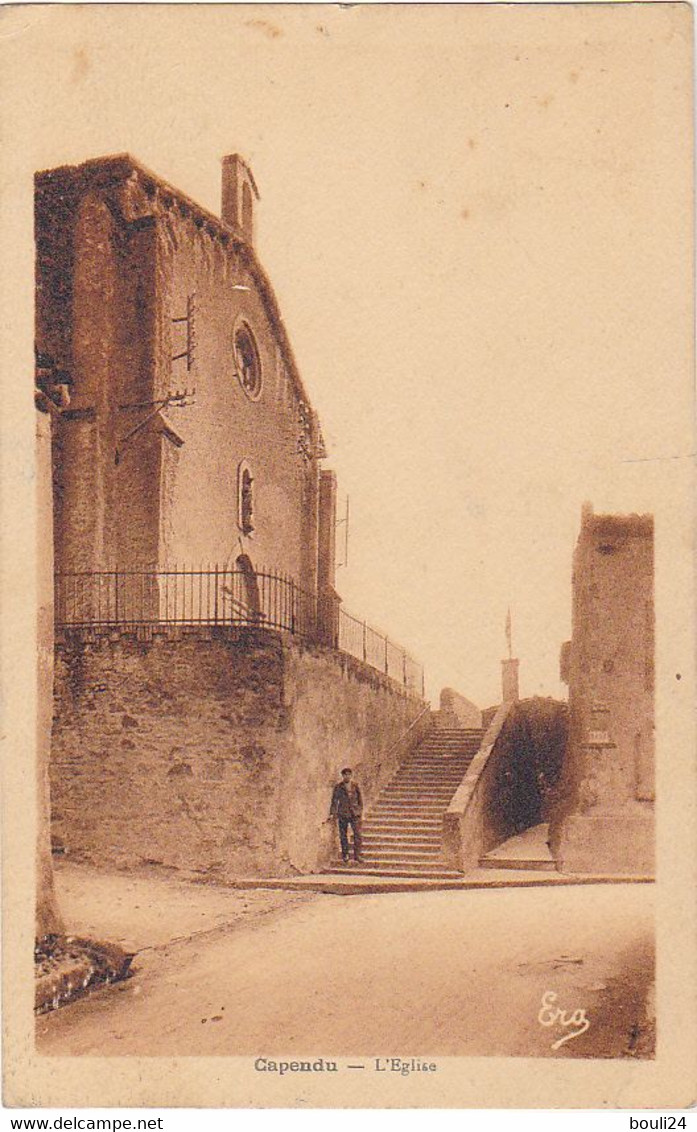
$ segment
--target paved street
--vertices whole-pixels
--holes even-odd
[[[141,931],[135,978],[37,1020],[38,1048],[44,1054],[127,1055],[372,1055],[648,1056],[651,1039],[646,1014],[652,980],[653,886],[628,884],[557,888],[503,889],[355,896],[316,895],[285,902],[242,924],[217,915],[209,928],[167,942],[162,930],[149,948]],[[556,1009],[587,1012],[588,1029],[579,1014],[572,1025],[541,1025],[538,1019],[544,992],[553,992],[544,1019],[554,1019]],[[575,1029],[584,1031],[552,1051],[551,1044]],[[241,895],[221,892],[223,903]],[[216,902],[209,889],[204,899]]]

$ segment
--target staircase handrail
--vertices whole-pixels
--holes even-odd
[[[418,723],[423,719],[424,715],[431,712],[431,706],[429,703],[411,723],[393,744],[383,753],[383,757],[389,756],[400,744]]]
[[[445,858],[457,871],[466,872],[478,862],[482,847],[479,843],[482,837],[480,814],[481,804],[480,800],[495,769],[499,750],[498,741],[506,723],[516,706],[516,702],[511,701],[500,704],[481,740],[479,748],[471,762],[443,817],[443,849]],[[493,846],[487,845],[485,851]]]

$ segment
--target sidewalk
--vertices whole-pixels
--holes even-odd
[[[311,893],[283,891],[243,891],[200,884],[190,880],[158,874],[154,869],[134,874],[103,870],[62,859],[55,863],[56,892],[67,931],[70,935],[87,938],[109,940],[131,953],[161,949],[169,945],[239,925],[243,926],[283,909],[308,901]]]
[[[347,869],[345,875],[319,874],[286,878],[241,878],[228,886],[203,884],[194,879],[147,870],[134,874],[102,870],[60,859],[55,868],[57,894],[68,932],[75,936],[108,940],[133,953],[164,948],[168,945],[224,929],[247,926],[275,913],[312,900],[318,894],[349,896],[385,893],[407,893],[574,885],[646,883],[652,878],[622,878],[604,875],[572,877],[553,872],[536,873],[524,870],[480,868],[458,880],[372,876]]]
[[[611,884],[653,883],[653,877],[645,876],[628,877],[601,874],[575,876],[553,872],[535,873],[527,870],[499,869],[489,867],[476,869],[459,879],[391,876],[387,875],[372,875],[348,868],[345,874],[318,874],[289,878],[240,878],[233,883],[236,890],[268,890],[322,893],[340,895],[354,895],[374,893],[431,892],[445,891],[556,886],[560,887]]]

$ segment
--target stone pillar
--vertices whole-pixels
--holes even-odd
[[[37,503],[38,517],[37,548],[37,634],[38,638],[37,741],[36,765],[38,801],[37,810],[37,876],[36,937],[39,941],[49,935],[62,933],[63,926],[55,895],[51,852],[49,768],[53,711],[54,599],[53,558],[51,418],[50,412],[38,412],[36,422]]]
[[[502,703],[518,702],[519,698],[519,660],[510,658],[502,660]]]
[[[113,237],[114,219],[105,201],[94,191],[82,196],[77,212],[74,234],[72,292],[72,366],[73,392],[70,412],[62,416],[57,427],[62,489],[60,520],[56,530],[56,556],[58,569],[92,571],[109,569],[113,555],[109,537],[114,499],[116,433],[116,407],[119,391],[114,389],[115,358],[120,346],[118,295],[119,261]]]
[[[254,213],[254,200],[260,198],[253,175],[249,167],[239,154],[231,154],[222,158],[222,190],[221,217],[224,223],[237,230],[247,244],[253,245],[255,224]]]
[[[338,627],[340,600],[335,590],[336,570],[336,516],[337,482],[335,473],[330,470],[321,470],[319,484],[317,580],[318,604],[318,636],[322,642],[335,648],[338,643]]]

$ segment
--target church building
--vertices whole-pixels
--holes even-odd
[[[51,795],[54,847],[76,859],[110,867],[161,866],[216,878],[309,872],[330,861],[335,848],[326,825],[328,791],[345,763],[355,767],[367,805],[389,781],[408,747],[429,724],[421,667],[398,645],[343,609],[335,588],[336,479],[322,464],[325,454],[319,423],[297,366],[272,286],[254,250],[255,210],[260,196],[251,170],[238,154],[223,158],[221,217],[216,217],[125,154],[41,172],[36,177],[36,397],[52,467],[41,478],[51,485],[55,590]]]
[[[318,605],[331,620],[319,629],[336,636],[333,563],[336,491],[334,473],[320,470],[324,450],[319,423],[298,370],[274,292],[254,249],[254,230],[258,190],[251,170],[238,154],[222,159],[222,217],[216,217],[124,154],[42,172],[36,176],[37,313],[36,335],[40,374],[66,388],[69,402],[54,425],[54,537],[56,569],[65,580],[57,598],[68,623],[111,617],[115,603],[135,622],[158,619],[164,607],[170,619],[205,620],[252,613],[275,622],[287,606],[310,627]],[[213,567],[228,577],[199,581]]]

